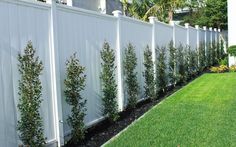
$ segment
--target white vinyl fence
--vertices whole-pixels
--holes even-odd
[[[43,62],[44,66],[43,74],[41,78],[43,89],[43,101],[40,111],[43,118],[44,132],[48,144],[58,143],[58,145],[63,145],[65,137],[70,134],[70,128],[67,123],[66,119],[70,113],[70,107],[66,104],[64,93],[65,66],[65,62],[72,54],[76,52],[82,65],[86,67],[86,87],[83,93],[83,97],[87,99],[87,114],[84,121],[88,127],[102,120],[101,89],[101,82],[99,78],[101,70],[101,66],[100,51],[104,42],[107,41],[116,52],[116,57],[118,94],[118,103],[120,112],[124,109],[127,103],[127,95],[125,89],[123,74],[122,63],[125,48],[130,42],[135,48],[138,61],[137,69],[140,91],[139,100],[145,99],[144,93],[143,62],[143,54],[147,45],[153,50],[153,61],[155,61],[155,50],[156,46],[167,46],[172,39],[175,46],[184,45],[188,45],[195,50],[200,42],[209,43],[214,40],[219,42],[219,33],[216,29],[212,30],[193,28],[187,25],[184,27],[174,24],[170,25],[158,21],[153,17],[150,18],[150,23],[144,22],[123,16],[117,11],[114,12],[114,16],[103,15],[98,13],[62,5],[56,4],[54,0],[51,4],[22,0],[0,0],[0,98],[0,145],[6,147],[15,147],[20,143],[16,128],[19,113],[17,109],[18,99],[18,81],[20,76],[18,70],[18,54],[22,53],[28,41],[32,41],[38,55]]]

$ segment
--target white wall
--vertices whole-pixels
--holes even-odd
[[[13,147],[19,144],[19,139],[16,130],[17,119],[19,118],[19,113],[17,110],[18,98],[18,85],[19,75],[17,66],[18,62],[17,57],[18,53],[22,53],[28,41],[32,40],[34,46],[37,50],[37,54],[43,62],[44,66],[43,74],[41,77],[43,88],[43,102],[40,111],[43,117],[44,133],[47,138],[47,142],[53,142],[61,140],[60,144],[63,144],[64,135],[68,135],[70,129],[67,123],[67,118],[70,113],[70,107],[66,104],[64,94],[65,62],[76,51],[82,65],[86,67],[86,86],[83,95],[87,100],[87,114],[84,120],[87,126],[94,124],[102,119],[101,90],[101,83],[100,78],[101,66],[100,51],[104,42],[107,41],[116,52],[117,77],[118,90],[118,97],[119,109],[127,104],[127,95],[121,88],[125,89],[122,64],[122,60],[124,56],[124,49],[130,41],[135,47],[138,63],[136,70],[138,73],[138,80],[140,88],[139,100],[144,99],[143,56],[143,51],[148,44],[150,48],[155,54],[155,46],[167,47],[171,40],[175,40],[177,47],[180,43],[186,46],[188,39],[192,48],[196,50],[197,42],[197,29],[189,27],[189,39],[187,35],[187,29],[181,26],[175,25],[175,30],[172,25],[156,21],[152,23],[143,22],[122,16],[112,16],[104,15],[90,11],[62,5],[48,4],[33,1],[29,2],[22,0],[1,0],[0,3],[0,101],[0,145],[6,147]],[[210,41],[210,31],[207,31],[207,41]],[[205,33],[200,28],[200,34]],[[198,37],[202,41],[202,35]]]

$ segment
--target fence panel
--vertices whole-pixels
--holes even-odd
[[[199,41],[200,43],[204,43],[205,45],[205,31],[204,30],[200,28],[199,31]]]
[[[207,31],[206,43],[209,45],[210,42],[211,44],[211,31],[210,33],[209,29],[205,30]]]
[[[175,46],[178,47],[181,43],[181,45],[186,46],[187,44],[187,29],[185,27],[177,25],[175,25],[175,37],[174,35],[175,39]]]
[[[163,47],[167,47],[171,40],[172,42],[173,38],[173,27],[170,25],[160,22],[156,22],[155,25],[156,25],[155,34],[156,35],[155,40],[156,38],[155,42],[157,46],[161,47],[165,46]]]
[[[13,146],[17,146],[17,142],[18,138],[16,132],[16,121],[19,116],[19,113],[17,109],[18,99],[19,99],[18,92],[18,88],[20,76],[18,70],[18,62],[17,58],[19,53],[23,53],[23,50],[26,46],[28,41],[31,40],[34,46],[37,50],[36,52],[42,61],[44,65],[44,69],[41,78],[43,90],[42,95],[43,100],[40,112],[42,114],[44,129],[44,133],[48,141],[55,140],[54,127],[53,112],[52,108],[51,91],[50,67],[49,60],[49,34],[50,6],[43,4],[35,3],[31,2],[13,1],[0,1],[0,18],[1,22],[0,33],[0,67],[1,71],[0,78],[0,91],[1,95],[0,100],[1,104],[0,113],[0,139],[1,145],[6,147]]]
[[[87,100],[86,106],[87,110],[85,120],[86,125],[90,125],[102,117],[101,92],[101,85],[100,76],[101,68],[100,64],[101,64],[100,52],[102,48],[104,41],[108,41],[111,47],[115,50],[116,44],[116,37],[117,19],[113,17],[91,12],[84,11],[79,9],[63,6],[58,5],[57,18],[58,44],[58,54],[60,70],[61,91],[62,99],[63,110],[64,130],[65,134],[69,134],[70,130],[66,120],[71,111],[69,105],[65,101],[64,91],[64,87],[65,71],[66,71],[65,64],[66,60],[72,55],[76,52],[81,63],[86,68],[85,72],[86,76],[86,86],[82,96]]]
[[[124,59],[124,51],[128,44],[129,43],[131,43],[135,48],[137,59],[137,66],[136,70],[138,74],[137,76],[138,80],[140,94],[139,92],[139,99],[145,98],[144,89],[144,81],[143,74],[144,68],[143,64],[144,58],[144,51],[147,46],[147,44],[151,50],[152,32],[152,25],[148,23],[143,22],[126,17],[121,17],[120,28],[120,34],[121,38],[120,39],[122,54],[122,59]],[[124,105],[127,105],[128,100],[127,93],[124,89]],[[123,83],[125,89],[126,85]]]
[[[194,27],[189,27],[189,45],[193,51],[194,50],[197,48],[197,29],[193,28]]]

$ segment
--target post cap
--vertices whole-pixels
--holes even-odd
[[[116,10],[112,12],[113,16],[118,17],[122,15],[122,12],[120,10]]]
[[[170,21],[169,24],[173,26],[175,25],[175,21]]]
[[[221,32],[221,29],[218,29],[218,32]]]
[[[214,28],[215,33],[217,30],[217,28]]]
[[[212,31],[212,27],[210,27],[209,30]]]
[[[205,26],[202,27],[204,28],[202,29],[207,30],[207,27]]]
[[[155,21],[159,20],[154,16],[149,16],[151,17],[148,17],[150,23],[155,23]]]
[[[195,25],[195,28],[198,29],[199,29],[199,25]]]
[[[185,27],[188,28],[189,28],[189,23],[185,23]]]

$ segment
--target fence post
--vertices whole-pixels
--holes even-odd
[[[221,35],[220,34],[221,30],[219,28],[217,31],[217,36],[218,46],[219,51],[220,49],[219,54],[220,58],[222,56],[221,52],[220,48],[221,50],[220,46],[221,48],[221,41],[220,37]]]
[[[217,44],[217,28],[214,28],[214,36],[215,44]]]
[[[69,6],[73,6],[73,4],[72,0],[67,0],[67,3],[65,3]]]
[[[156,61],[156,32],[155,34],[156,28],[155,24],[157,20],[157,18],[153,16],[151,16],[150,18],[149,16],[149,21],[152,25],[152,43],[151,47],[152,53],[152,60],[154,64],[154,68],[153,66],[154,70],[154,80],[156,80],[156,63],[155,65]]]
[[[204,44],[205,52],[205,56],[207,56],[206,52],[207,54],[207,27],[205,26],[203,26],[204,34]]]
[[[50,56],[50,68],[51,86],[50,84],[52,91],[51,96],[52,100],[52,104],[54,125],[54,132],[57,142],[57,146],[59,147],[64,144],[64,139],[63,124],[62,107],[61,102],[61,98],[60,89],[61,91],[60,84],[60,78],[59,80],[60,75],[59,66],[58,55],[57,48],[58,50],[57,33],[57,28],[56,9],[56,0],[51,0],[51,7],[50,26],[50,41],[49,39],[50,45],[50,52],[49,50]]]
[[[197,49],[199,49],[200,43],[200,41],[199,36],[200,38],[199,33],[199,25],[195,25],[195,29],[197,30],[197,39],[196,43],[197,45]]]
[[[52,4],[52,0],[46,0],[46,3],[51,4]]]
[[[209,28],[210,34],[210,47],[212,48],[213,37],[212,34],[213,34],[212,31],[212,27]]]
[[[124,107],[124,95],[123,90],[122,73],[122,54],[121,47],[120,32],[121,34],[120,29],[120,18],[122,14],[122,12],[118,10],[116,10],[112,12],[115,17],[117,17],[117,28],[116,32],[117,32],[116,40],[117,38],[116,43],[116,49],[117,65],[117,78],[118,76],[117,81],[118,91],[117,95],[118,99],[118,107],[119,111],[123,111]]]
[[[187,38],[186,43],[188,47],[190,45],[189,38],[189,23],[185,23],[185,27],[187,31],[186,34],[187,32]]]
[[[176,44],[175,31],[176,33],[175,29],[175,25],[174,21],[170,21],[170,24],[173,28],[173,35],[172,39],[173,43],[173,45],[176,49]]]

